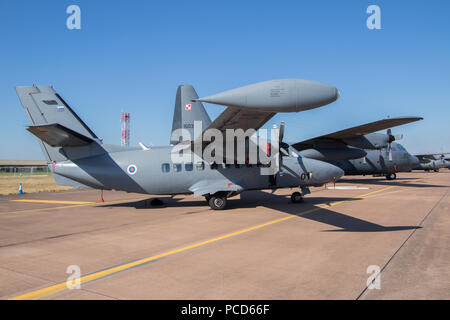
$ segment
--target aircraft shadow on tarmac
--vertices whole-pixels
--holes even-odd
[[[320,208],[320,210],[304,214],[301,213],[316,208],[322,204],[328,204],[341,201],[359,201],[363,199],[359,198],[346,198],[320,197],[306,196],[304,204],[281,203],[275,198],[285,198],[281,196],[266,193],[262,195],[263,192],[255,192],[262,194],[256,198],[266,197],[271,198],[269,202],[262,204],[266,207],[284,212],[289,214],[296,215],[300,218],[308,219],[314,221],[330,225],[341,229],[323,230],[329,232],[375,232],[398,231],[422,228],[419,226],[384,226],[364,220],[340,213],[334,211],[327,208]]]
[[[408,182],[408,180],[416,180],[416,178],[404,178],[398,179],[394,181],[388,181],[384,178],[381,178],[377,179],[346,179],[341,182],[343,182],[347,183],[364,184],[370,184],[386,186],[400,186],[405,187],[428,188],[445,188],[450,186],[440,185],[426,184],[420,183]],[[336,184],[339,185],[339,182]]]
[[[219,212],[223,214],[229,214],[236,210],[261,206],[289,214],[298,216],[300,218],[311,220],[339,228],[340,229],[322,230],[325,232],[378,232],[397,231],[423,228],[419,226],[384,226],[344,214],[333,211],[327,208],[320,208],[320,210],[304,214],[303,212],[315,209],[320,205],[343,201],[361,201],[361,198],[315,197],[312,195],[305,196],[305,202],[301,204],[297,204],[291,203],[289,196],[280,195],[259,191],[251,191],[241,194],[241,199],[237,198],[230,198],[228,201],[228,210]],[[160,198],[163,203],[158,206],[150,206],[151,199],[125,203],[105,205],[107,207],[133,207],[137,209],[145,209],[171,207],[205,207],[205,210],[200,210],[184,213],[189,214],[202,212],[206,210],[210,210],[205,200],[181,201],[181,198],[164,197]]]

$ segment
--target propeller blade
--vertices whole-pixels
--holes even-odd
[[[280,147],[279,154],[279,168],[281,169],[283,165],[283,155],[281,149],[281,148],[285,147],[285,144],[283,142],[284,133],[285,129],[285,122],[283,121],[281,121],[279,131],[279,149]]]
[[[279,140],[281,145],[281,142],[283,142],[285,127],[285,122],[283,121],[281,121],[279,135]]]

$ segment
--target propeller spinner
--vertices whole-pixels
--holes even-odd
[[[391,129],[387,129],[388,140],[388,144],[387,149],[389,162],[393,160],[392,155],[392,148],[391,143],[395,141],[403,139],[403,134],[392,135],[392,131]]]

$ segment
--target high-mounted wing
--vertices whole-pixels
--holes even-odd
[[[220,114],[206,129],[211,129],[213,128],[225,132],[226,129],[242,129],[245,131],[249,129],[253,129],[258,130],[276,114],[276,112],[269,112],[257,111],[245,109],[234,107],[228,107],[225,111]]]
[[[339,96],[339,92],[335,87],[322,83],[308,80],[292,79],[281,79],[257,83],[199,99],[192,99],[193,102],[203,102],[227,106],[225,110],[194,139],[193,143],[186,141],[180,142],[187,147],[189,143],[191,146],[201,145],[203,150],[206,144],[203,139],[206,132],[211,129],[215,129],[225,133],[227,129],[242,130],[246,131],[250,129],[258,130],[278,112],[298,112],[320,107],[335,101]],[[220,154],[220,150],[215,150],[215,156],[225,158],[229,156],[224,154]],[[226,134],[223,135],[223,142],[225,142]],[[194,152],[201,151],[194,148]]]
[[[429,162],[432,160],[438,160],[442,159],[448,161],[450,160],[450,158],[449,154],[442,153],[438,153],[436,154],[426,154],[414,155],[422,162]]]
[[[418,117],[400,117],[398,118],[390,118],[377,121],[357,126],[325,135],[299,142],[291,145],[296,149],[301,151],[310,148],[315,144],[321,141],[334,141],[342,144],[346,144],[346,140],[357,138],[362,136],[382,130],[394,127],[421,120],[424,118]]]

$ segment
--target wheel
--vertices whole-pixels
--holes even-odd
[[[439,172],[439,169],[434,169],[434,172]]]
[[[223,210],[225,209],[227,204],[227,200],[226,196],[220,195],[214,195],[210,197],[209,202],[211,209],[216,210]]]
[[[396,175],[395,173],[391,173],[391,174],[386,175],[386,179],[389,180],[394,180],[396,179]]]
[[[304,201],[302,194],[299,192],[294,192],[291,196],[291,201],[294,203],[303,203]]]

